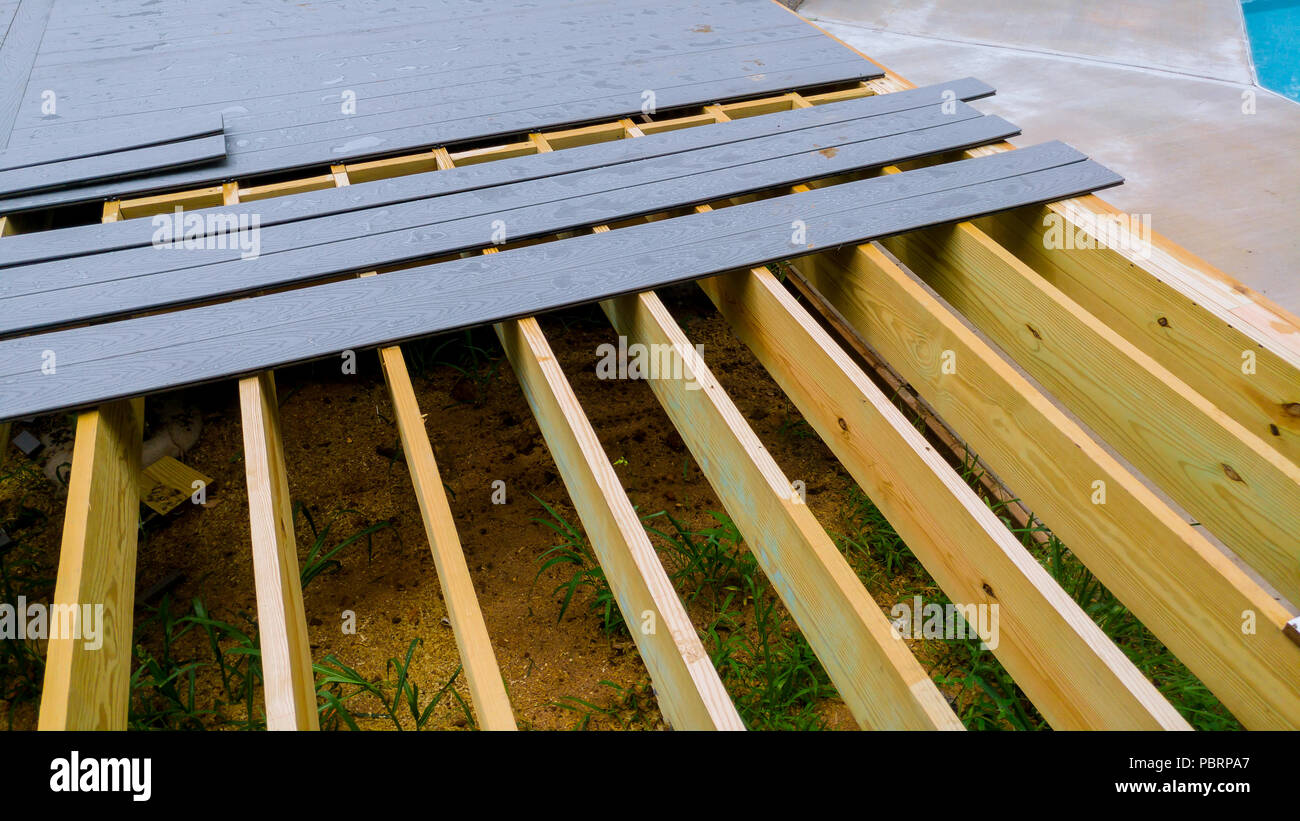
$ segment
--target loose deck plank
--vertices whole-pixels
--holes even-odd
[[[400,204],[414,200],[606,167],[834,124],[887,115],[941,103],[946,91],[956,100],[968,101],[992,95],[994,89],[972,77],[906,91],[823,105],[807,111],[778,112],[763,117],[654,135],[652,139],[620,140],[583,146],[580,150],[564,150],[375,181],[296,194],[253,203],[188,209],[204,227],[196,236],[209,236],[230,229],[214,217],[230,217],[235,224],[256,214],[263,228],[298,220],[315,219],[370,208]],[[150,223],[128,220],[123,222],[82,226],[15,236],[0,246],[0,266],[9,266],[151,245],[156,229]]]
[[[238,259],[243,250],[159,252],[156,247],[122,252],[91,268],[75,258],[8,270],[0,289],[0,334],[50,326],[230,295],[357,270],[402,263],[488,244],[495,224],[505,225],[511,240],[524,239],[849,172],[923,155],[1001,139],[1018,129],[1003,120],[969,113],[946,114],[935,106],[880,121],[880,131],[920,128],[880,137],[863,127],[842,126],[838,132],[812,131],[769,138],[773,144],[739,150],[713,149],[630,165],[463,194],[367,212],[293,224],[277,234],[269,231],[259,236],[260,254],[254,259]],[[794,152],[764,160],[760,148],[772,153]],[[201,259],[228,258],[224,261],[199,266]],[[151,272],[178,263],[187,267]]]
[[[221,134],[96,155],[0,171],[0,197],[34,194],[110,179],[114,180],[214,162],[226,157],[226,138]]]
[[[1119,182],[1119,178],[1065,146],[1051,144],[1010,154],[834,187],[610,232],[511,250],[495,255],[454,261],[186,311],[183,335],[174,315],[152,316],[0,342],[0,419],[158,389],[256,371],[344,350],[387,344],[440,331],[526,315],[808,253],[813,250],[983,215],[994,210],[1057,199]],[[41,351],[51,348],[61,350],[58,374],[40,374]],[[806,244],[792,244],[794,220],[803,221]],[[1046,170],[1017,173],[1040,165]]]
[[[43,142],[38,146],[23,148],[11,148],[0,153],[0,172],[125,151],[221,134],[223,130],[221,115],[188,115],[172,112],[149,128],[101,132],[91,140],[80,142]]]

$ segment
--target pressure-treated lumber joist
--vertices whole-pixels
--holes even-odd
[[[765,268],[703,280],[699,283],[740,338],[744,341],[952,600],[959,605],[999,608],[999,629],[993,652],[1051,725],[1059,729],[1190,729],[1185,721],[1024,548],[998,518]]]
[[[1291,462],[1060,291],[970,223],[888,238],[881,243],[1008,353],[1033,376],[1133,464],[1152,479],[1289,599],[1300,602],[1300,467]],[[1089,495],[1084,485],[1079,498]]]
[[[473,706],[480,728],[487,730],[515,730],[516,724],[465,559],[425,426],[400,348],[395,346],[380,349],[380,359],[392,400],[402,443],[460,657],[473,699]]]
[[[37,727],[50,730],[127,729],[133,638],[136,551],[139,523],[139,485],[144,401],[140,399],[112,402],[78,416],[55,593],[54,607],[79,607],[82,639],[50,639]],[[92,650],[85,636],[86,617],[97,619],[93,607],[102,604],[102,646]],[[103,222],[121,219],[115,202],[103,206]],[[12,229],[6,218],[4,230]]]
[[[125,730],[127,726],[132,658],[136,552],[139,517],[138,481],[143,423],[143,400],[119,400],[78,416],[55,594],[50,613],[50,634],[38,725],[42,730]],[[59,634],[61,626],[75,626],[72,632]],[[94,640],[87,630],[100,632]]]
[[[1288,319],[1269,313],[1272,307],[1259,305],[1260,296],[1244,292],[1244,287],[1151,232],[1134,234],[1129,216],[1120,214],[1097,197],[1086,197],[979,219],[975,224],[1043,277],[1292,462],[1300,463],[1300,341],[1288,348],[1252,331],[1252,321],[1285,330]],[[1096,243],[1097,233],[1115,246]],[[1250,311],[1247,317],[1234,311]]]
[[[535,318],[498,322],[494,327],[560,473],[652,680],[665,718],[674,728],[696,730],[744,730],[743,724],[611,464]],[[530,135],[541,153],[553,150],[541,134]],[[439,163],[450,163],[444,151],[439,156]]]
[[[314,677],[303,602],[296,543],[273,374],[266,372],[239,381],[239,391],[250,514],[250,525],[268,730],[319,730]]]
[[[669,346],[681,360],[683,378],[653,379],[648,383],[732,518],[857,721],[866,728],[962,729],[961,723],[905,645],[891,636],[891,627],[858,578],[705,365],[653,292],[607,300],[601,304],[618,333],[634,344]]]
[[[563,374],[535,318],[528,318],[496,324],[496,330],[567,488],[582,523],[655,686],[658,703],[671,727],[686,730],[741,730],[745,729],[611,464]]]
[[[997,473],[1063,542],[1248,728],[1300,728],[1300,684],[1290,672],[1300,663],[1300,650],[1280,635],[1287,612],[969,329],[945,306],[875,246],[867,245],[806,257],[793,265]]]
[[[518,729],[472,581],[412,382],[399,345],[379,349],[379,358],[394,410],[395,420],[415,492],[461,662],[471,694],[475,715],[482,730],[509,731]],[[340,186],[350,185],[349,173],[342,164],[331,167],[334,184]]]

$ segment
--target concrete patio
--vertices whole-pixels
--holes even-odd
[[[998,95],[978,103],[980,110],[1001,115],[1023,127],[1022,145],[1059,138],[1125,175],[1126,184],[1102,196],[1127,212],[1154,215],[1152,227],[1298,315],[1300,310],[1300,104],[1256,85],[1240,5],[1234,0],[1107,0],[1084,5],[1065,0],[993,3],[974,8],[961,0],[925,0],[902,7],[874,0],[806,0],[798,12],[914,83],[926,84],[971,74],[997,87]]]

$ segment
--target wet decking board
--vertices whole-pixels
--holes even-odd
[[[185,140],[19,168],[0,172],[0,196],[44,192],[55,192],[66,187],[106,180],[119,180],[152,172],[213,163],[226,156],[226,138],[218,135]]]
[[[43,40],[47,21],[55,0],[21,0],[9,23],[3,40],[0,44],[0,149],[4,149],[9,141],[11,132],[17,120],[24,93]]]
[[[148,128],[100,131],[91,139],[72,141],[43,141],[38,145],[19,149],[14,147],[0,153],[0,171],[5,171],[125,151],[221,134],[223,130],[221,114],[187,114],[171,112],[152,123]]]
[[[796,21],[776,26],[745,21],[736,16],[720,15],[712,20],[707,36],[690,30],[648,31],[633,17],[620,24],[607,19],[600,26],[601,50],[555,48],[555,44],[524,36],[517,26],[500,33],[500,39],[479,41],[449,36],[448,32],[463,30],[458,26],[436,31],[433,36],[394,42],[392,32],[354,32],[344,44],[336,38],[332,42],[345,51],[384,51],[343,56],[328,49],[329,41],[301,46],[275,60],[261,50],[234,60],[224,48],[202,64],[188,59],[177,66],[175,58],[157,67],[136,65],[138,73],[126,88],[118,88],[97,74],[68,78],[66,69],[57,70],[65,98],[75,103],[74,119],[83,119],[84,106],[165,95],[171,82],[185,81],[187,94],[184,103],[190,106],[239,99],[228,94],[280,95],[354,87],[350,85],[441,77],[449,86],[481,79],[484,72],[501,77],[526,75],[540,65],[542,70],[588,67],[605,63],[614,49],[619,49],[630,63],[728,46],[788,39],[806,34],[807,29]],[[267,83],[258,76],[260,72],[294,70]],[[329,63],[330,74],[318,73],[320,63]],[[146,110],[134,103],[131,110]]]
[[[491,254],[231,302],[0,342],[0,420],[261,371],[292,363],[608,298],[944,223],[963,221],[1004,209],[1068,198],[1122,182],[1117,175],[1058,142],[705,212]],[[803,244],[793,241],[802,222]],[[49,351],[57,358],[50,374]]]
[[[496,226],[503,227],[511,241],[596,225],[829,176],[998,141],[1017,134],[1019,129],[999,118],[946,113],[938,106],[911,112],[887,134],[875,137],[847,124],[842,135],[810,141],[817,129],[767,139],[787,142],[772,149],[778,155],[766,160],[758,147],[706,149],[699,154],[730,152],[730,156],[697,158],[687,153],[615,168],[585,172],[585,179],[545,179],[409,203],[400,206],[281,226],[280,235],[262,231],[260,256],[241,260],[239,247],[218,251],[144,248],[122,253],[112,268],[80,258],[8,270],[0,281],[0,334],[68,324],[318,279],[327,276],[388,266],[487,245]],[[56,281],[45,269],[53,265],[65,269]],[[225,257],[224,261],[198,265],[204,257]],[[161,269],[150,274],[145,267],[152,264]]]
[[[206,224],[210,217],[227,216],[237,221],[256,215],[262,228],[300,220],[316,219],[368,208],[400,204],[419,199],[579,172],[723,145],[730,145],[800,130],[884,116],[945,102],[975,100],[994,94],[993,88],[975,78],[967,78],[886,95],[877,95],[727,122],[653,134],[634,140],[618,140],[569,149],[290,195],[248,203],[189,211]],[[127,220],[10,236],[0,246],[0,268],[151,245],[156,230],[150,221]]]
[[[186,18],[188,6],[164,1],[159,9],[170,22],[157,25],[109,16],[102,25],[60,25],[38,55],[33,83],[15,79],[23,109],[14,129],[15,147],[24,150],[46,139],[91,140],[107,127],[123,128],[169,112],[224,115],[228,157],[212,164],[31,193],[0,194],[0,212],[13,212],[250,177],[504,135],[612,119],[640,113],[650,91],[659,110],[878,77],[883,72],[838,43],[800,26],[767,0],[740,0],[548,4],[522,3],[475,7],[467,20],[460,4],[430,5],[365,17],[366,3],[346,4],[282,28],[258,26],[258,14],[232,24],[214,16],[213,24],[220,32],[251,35],[253,42],[230,39],[252,62],[233,61],[227,72],[203,59],[232,59],[207,30]],[[58,118],[39,117],[40,88],[63,89]],[[194,100],[174,90],[185,85],[186,71],[203,81]],[[357,93],[355,111],[342,105],[342,91]],[[330,36],[345,21],[352,21],[360,31]],[[87,8],[86,0],[56,0]],[[364,62],[372,52],[380,57],[373,66]],[[92,80],[95,75],[114,77],[111,83]],[[233,77],[235,89],[217,79]],[[421,48],[433,58],[409,54]],[[183,45],[204,45],[193,54]],[[466,24],[475,35],[466,42]]]

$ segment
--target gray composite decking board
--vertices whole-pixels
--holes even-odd
[[[1018,133],[1015,127],[998,118],[960,128],[938,129],[982,116],[964,103],[947,110],[943,103],[891,115],[828,125],[626,163],[400,203],[258,229],[260,267],[285,264],[269,258],[289,250],[328,245],[322,252],[336,259],[347,251],[343,241],[365,239],[367,244],[401,243],[396,232],[488,215],[495,218],[525,207],[613,192],[635,197],[637,186],[676,179],[680,200],[658,203],[660,209],[742,193],[741,181],[772,186],[787,185],[810,178],[801,169],[821,176],[858,169],[867,158],[893,163],[919,151],[931,153],[995,141]],[[198,282],[207,282],[214,264],[241,259],[238,240],[202,242],[199,231],[182,233],[191,241],[182,253],[160,253],[157,245],[167,241],[155,232],[150,245],[87,257],[62,259],[7,269],[0,279],[0,332],[11,330],[9,317],[23,314],[4,299],[57,292],[67,299],[81,286],[179,271]],[[824,151],[820,161],[769,164],[781,158],[797,158]],[[880,140],[928,128],[914,140]],[[843,154],[849,144],[874,141],[867,149]],[[714,173],[739,168],[730,182]],[[371,267],[401,260],[374,258]],[[429,248],[431,254],[454,250],[455,246]],[[595,222],[609,222],[621,218],[617,212]],[[472,234],[480,245],[488,229]],[[246,260],[239,268],[247,270],[255,266]],[[710,179],[686,179],[709,173]]]
[[[39,146],[19,149],[13,148],[0,153],[0,172],[101,155],[221,134],[223,130],[222,116],[209,114],[189,115],[173,111],[169,116],[159,118],[152,128],[103,132],[92,139],[62,142],[43,141]]]
[[[225,162],[203,168],[151,175],[147,177],[92,185],[56,192],[0,198],[0,213],[14,213],[46,207],[92,201],[117,196],[136,196],[177,187],[197,185],[386,155],[428,147],[523,133],[618,118],[641,112],[640,92],[578,102],[490,114],[442,123],[420,125],[386,132],[382,139],[370,134],[340,145],[335,139],[246,154],[228,153]],[[860,59],[789,72],[767,73],[667,89],[657,97],[661,109],[722,101],[879,76],[879,70]],[[233,137],[227,133],[228,147]]]
[[[40,49],[46,23],[54,0],[22,0],[9,24],[4,40],[0,45],[0,151],[7,146],[10,134],[17,119],[25,88]]]
[[[1059,143],[1025,153],[1000,155],[977,165],[939,166],[917,173],[887,177],[866,188],[836,186],[815,200],[822,204],[844,205],[848,197],[873,198],[876,202],[931,193],[959,183],[985,182],[1084,159],[1077,151]],[[552,225],[570,227],[600,222],[621,214],[630,216],[646,212],[647,206],[626,203],[628,196],[586,198],[586,210],[570,201],[559,204],[562,209],[535,207],[527,210],[533,220],[553,220]],[[481,221],[461,221],[457,224],[444,224],[416,235],[419,245],[413,252],[421,254],[458,248],[466,241],[484,247],[492,228]],[[387,236],[367,236],[352,245],[356,250],[350,263],[343,263],[339,270],[367,269],[367,263],[385,257],[413,253],[412,248],[393,248],[394,243]],[[285,268],[292,265],[292,256],[288,253],[244,261],[239,265],[224,265],[224,269],[238,276],[241,269],[261,268],[266,277],[282,276]],[[313,248],[314,255],[301,255],[299,264],[338,265],[342,243],[326,248]],[[195,293],[208,293],[207,286],[220,284],[217,277],[207,275],[179,277],[175,285],[197,287]],[[897,140],[882,145],[862,145],[870,154],[866,159],[887,161],[896,154]],[[690,202],[674,185],[667,186],[660,195],[659,204]],[[69,302],[65,296],[36,293],[38,299],[25,301],[26,309],[39,309],[39,296],[48,301]],[[8,308],[10,301],[2,301],[7,322],[20,322],[22,311]],[[819,154],[809,158],[818,168],[840,158],[839,152],[832,159]],[[113,282],[92,304],[97,308],[112,291]],[[721,190],[743,189],[744,184],[732,184],[723,179]],[[642,189],[639,198],[652,199],[653,195]],[[458,238],[457,232],[467,229],[469,235]],[[515,221],[526,224],[529,217],[525,216]],[[850,157],[842,163],[851,164],[856,161]]]
[[[344,31],[358,27],[369,28],[379,25],[391,27],[406,27],[427,23],[468,26],[476,24],[490,26],[493,22],[485,12],[458,18],[446,12],[402,10],[381,19],[365,13],[360,4],[348,4],[344,11],[333,15],[316,13],[290,26],[274,28],[259,20],[249,11],[237,16],[210,18],[207,27],[200,17],[186,15],[196,22],[193,26],[177,25],[161,37],[129,31],[115,31],[111,24],[95,32],[82,32],[62,38],[61,44],[42,51],[40,65],[55,65],[90,60],[127,58],[144,51],[157,54],[166,54],[212,43],[241,42],[257,45],[307,35]],[[545,15],[555,3],[547,3],[528,9],[518,9],[519,14]],[[591,4],[581,1],[577,3],[565,3],[564,8]],[[504,13],[511,14],[510,4],[505,4]],[[627,1],[611,5],[632,6]]]
[[[188,60],[221,57],[228,53],[260,57],[269,44],[282,44],[286,51],[294,51],[313,38],[321,44],[332,37],[343,55],[364,53],[364,46],[355,46],[339,33],[384,33],[411,40],[413,30],[434,29],[444,48],[454,31],[464,42],[467,30],[475,41],[504,35],[521,22],[562,35],[571,32],[584,32],[583,41],[598,44],[598,28],[605,20],[616,20],[633,15],[658,14],[665,20],[690,20],[689,15],[697,15],[706,22],[715,12],[710,6],[695,0],[670,0],[664,3],[644,4],[605,0],[579,0],[516,12],[481,12],[452,19],[427,13],[408,15],[405,22],[392,18],[374,20],[366,18],[314,28],[304,26],[267,37],[259,37],[257,29],[226,26],[211,34],[196,35],[193,31],[184,32],[187,36],[138,47],[127,46],[107,47],[60,52],[42,52],[36,69],[83,66],[144,57],[153,60],[178,57]],[[751,0],[723,0],[718,4],[723,10],[750,9],[776,24],[789,22],[788,16],[778,15]],[[663,25],[658,20],[647,20],[647,28]],[[555,42],[565,42],[570,38],[558,35]]]
[[[479,79],[476,74],[459,82],[416,78],[379,82],[369,90],[361,87],[349,88],[355,95],[355,114],[342,114],[342,88],[308,94],[310,102],[304,104],[301,97],[283,98],[285,105],[263,110],[255,102],[248,113],[236,113],[227,104],[179,105],[177,112],[224,114],[232,153],[248,153],[310,141],[339,139],[432,122],[448,121],[496,110],[508,111],[532,104],[550,105],[582,100],[619,90],[637,93],[703,76],[712,77],[751,73],[768,64],[790,69],[822,64],[828,54],[810,47],[820,35],[806,33],[806,28],[797,38],[746,44],[687,54],[671,54],[638,63],[609,64],[577,68],[564,66],[515,77]],[[61,137],[89,139],[112,118],[67,121],[58,132]]]
[[[710,7],[711,31],[678,30],[648,31],[633,15],[622,21],[605,18],[592,23],[597,30],[584,41],[574,42],[577,32],[570,32],[565,40],[542,40],[515,26],[498,35],[475,31],[475,39],[465,42],[463,33],[437,32],[438,37],[421,37],[415,46],[342,58],[336,51],[339,44],[334,37],[335,50],[312,50],[245,59],[227,69],[186,56],[158,71],[146,69],[138,58],[121,64],[123,78],[117,82],[101,74],[83,78],[57,77],[61,97],[79,106],[88,102],[123,102],[147,94],[174,93],[176,83],[185,82],[187,101],[212,102],[199,96],[204,89],[230,81],[236,88],[242,78],[259,83],[258,92],[280,94],[320,88],[322,81],[359,82],[368,79],[384,79],[415,73],[509,63],[549,56],[565,62],[584,54],[603,61],[639,59],[666,48],[693,50],[714,47],[725,35],[808,28],[793,18],[773,19],[769,16],[720,14]],[[357,42],[371,36],[361,33],[348,36],[347,43],[354,50]],[[29,87],[27,100],[31,103],[38,90]],[[645,39],[628,41],[627,35],[640,33]],[[421,63],[442,69],[422,69]],[[352,66],[352,77],[342,70]],[[367,52],[385,46],[374,45]]]
[[[1017,129],[999,118],[979,118],[867,141],[843,144],[833,153],[806,147],[800,154],[673,178],[609,188],[589,194],[531,205],[493,208],[485,202],[482,213],[403,230],[366,233],[364,224],[355,226],[358,234],[351,239],[207,265],[139,275],[0,299],[0,334],[70,324],[185,303],[198,302],[345,273],[425,259],[450,252],[488,246],[496,219],[506,226],[511,241],[540,236],[788,185],[823,177],[997,141],[1016,134]]]
[[[125,59],[100,59],[34,68],[33,78],[43,80],[52,76],[66,82],[81,82],[102,76],[105,69],[115,66],[129,66],[131,70],[142,74],[180,69],[180,77],[192,76],[183,72],[202,65],[214,74],[229,74],[246,65],[256,70],[266,65],[268,59],[264,45],[238,42],[188,49],[179,54],[171,53],[161,55],[144,53]],[[298,60],[312,61],[359,58],[418,47],[433,48],[440,42],[432,38],[441,35],[442,31],[413,30],[408,26],[389,26],[349,31],[346,37],[340,37],[338,33],[301,36],[284,41],[283,57],[287,68],[293,69]],[[554,14],[572,14],[572,7],[555,7]],[[602,0],[590,0],[581,6],[610,5]],[[465,32],[463,24],[455,29]]]
[[[295,248],[336,243],[340,241],[517,208],[731,168],[819,150],[833,154],[840,146],[978,118],[979,112],[963,103],[954,103],[949,107],[942,103],[871,117],[782,132],[734,143],[726,143],[562,174],[534,174],[534,178],[372,207],[270,226],[259,224],[260,253],[264,256]],[[139,224],[152,230],[148,245],[9,268],[0,279],[0,299],[20,295],[173,270],[190,269],[239,257],[239,251],[215,239],[230,230],[239,230],[237,219],[222,222],[221,231],[185,230],[184,237],[193,240],[184,254],[159,254],[156,246],[166,241],[158,232],[158,219]],[[932,134],[916,145],[944,145],[949,133],[956,142],[1004,132],[1015,133],[1015,128],[1000,120],[982,127]],[[201,237],[213,237],[211,242],[197,242]],[[190,226],[201,225],[196,216]],[[897,141],[890,145],[911,145]]]
[[[508,45],[482,50],[478,59],[461,52],[431,63],[427,49],[418,50],[424,65],[416,66],[407,59],[388,67],[369,61],[347,72],[330,65],[316,68],[317,79],[294,71],[294,83],[269,82],[256,74],[241,73],[233,77],[208,77],[186,81],[184,109],[221,106],[234,109],[231,114],[252,115],[328,104],[337,111],[342,90],[354,92],[361,107],[380,97],[415,91],[446,90],[461,85],[610,66],[617,56],[588,50],[558,53],[530,37],[508,52],[500,51]],[[627,67],[639,67],[647,62],[732,47],[776,42],[807,34],[807,26],[797,23],[783,27],[741,31],[724,35],[714,34],[708,41],[686,42],[677,35],[638,32],[634,29],[615,35],[606,35],[602,47],[618,52],[661,43],[654,53],[629,57],[617,64]],[[61,88],[59,100],[63,112],[60,124],[117,117],[126,109],[134,115],[175,110],[178,102],[173,81],[158,79],[153,85],[132,88],[129,97],[118,85],[110,92],[82,92]],[[31,86],[27,93],[27,105],[39,108],[40,89]],[[46,131],[57,136],[58,127]]]
[[[1118,175],[1087,159],[986,182],[971,183],[983,165],[1019,155],[1027,169],[1060,152],[1059,144],[1020,150],[565,240],[234,302],[0,342],[0,419],[9,419],[210,381],[337,354],[604,299],[931,226],[972,219],[1000,210],[1072,197],[1120,183]],[[951,186],[933,193],[881,200],[869,192],[909,179],[943,176]],[[807,243],[793,245],[792,221],[804,222]],[[49,373],[51,351],[57,366]]]
[[[221,134],[170,143],[4,171],[0,171],[0,196],[17,196],[42,192],[108,179],[122,179],[131,176],[212,162],[226,157],[226,140]]]
[[[564,68],[518,77],[480,81],[468,77],[463,83],[374,96],[358,94],[355,113],[344,114],[340,97],[302,107],[260,113],[238,114],[222,103],[189,107],[180,99],[177,111],[223,113],[232,154],[249,154],[290,145],[352,138],[415,125],[442,123],[488,113],[566,104],[621,94],[634,94],[640,112],[642,91],[649,89],[657,92],[698,82],[762,74],[761,70],[786,71],[820,65],[843,59],[871,65],[835,44],[806,28],[796,37],[767,43],[747,44],[680,55],[653,58],[638,64],[616,63],[573,71]],[[59,127],[62,137],[89,136],[115,119],[67,122]]]
[[[935,104],[947,99],[970,101],[993,95],[995,89],[974,78],[964,78],[940,84],[725,122],[539,154],[393,178],[239,204],[189,211],[206,224],[211,217],[228,216],[236,221],[256,215],[262,228],[369,208],[609,166],[859,119],[870,119]],[[9,236],[0,243],[0,268],[146,246],[153,242],[155,227],[146,220],[126,220]]]
[[[66,60],[80,61],[88,56],[128,57],[142,50],[162,51],[211,42],[212,36],[255,43],[286,40],[299,36],[378,26],[412,26],[431,23],[468,27],[491,22],[492,12],[483,8],[472,14],[458,13],[454,6],[439,10],[407,8],[389,4],[390,14],[379,16],[367,10],[365,2],[347,4],[332,13],[326,6],[293,18],[269,19],[259,10],[250,10],[236,16],[216,13],[177,15],[170,24],[152,29],[114,24],[59,28],[61,44],[43,51],[42,55],[51,65]],[[502,16],[545,13],[558,2],[526,4],[502,4],[496,14]],[[616,5],[626,7],[646,5],[623,0]]]

